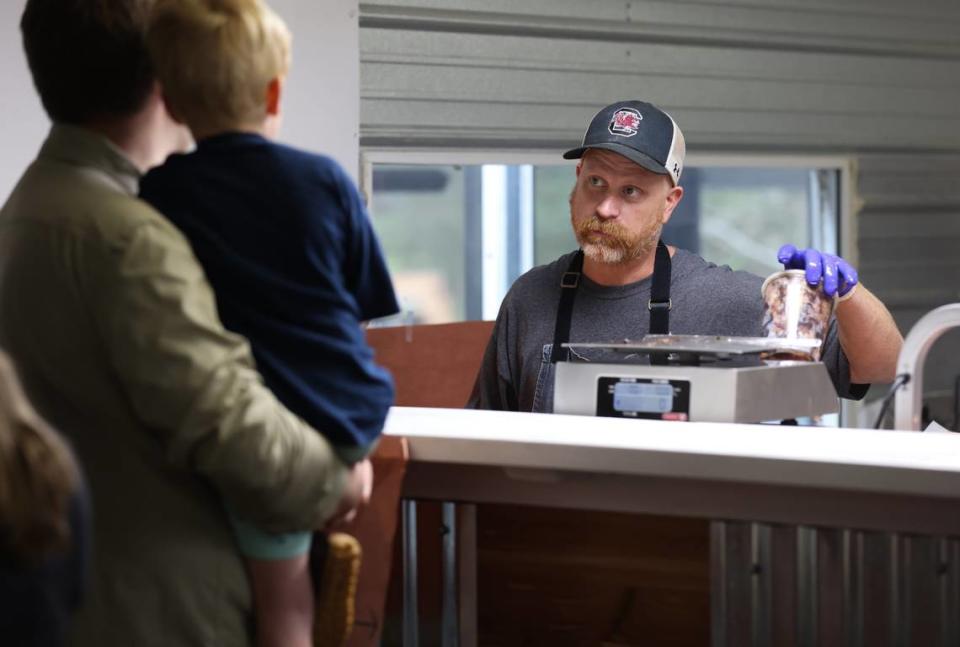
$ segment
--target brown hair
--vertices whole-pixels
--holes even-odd
[[[26,563],[38,563],[48,556],[66,550],[71,540],[68,512],[70,500],[78,484],[77,467],[64,441],[35,413],[25,397],[8,358],[0,351],[0,552]]]
[[[78,125],[84,125],[101,118],[124,117],[136,112],[144,103],[151,89],[154,77],[144,42],[147,20],[152,0],[27,0],[20,24],[25,52],[34,82],[46,112],[53,121]]]
[[[214,133],[260,125],[267,116],[267,86],[273,80],[286,74],[290,61],[290,34],[283,20],[261,0],[155,0],[147,36],[148,47],[167,102],[174,114],[195,132]]]

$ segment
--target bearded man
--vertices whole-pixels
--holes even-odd
[[[563,343],[636,340],[648,333],[762,337],[763,301],[761,297],[761,277],[710,263],[693,253],[662,243],[660,233],[684,194],[679,183],[685,151],[683,135],[671,116],[647,102],[626,101],[608,105],[594,116],[580,146],[563,154],[566,159],[580,159],[570,200],[571,224],[581,249],[527,272],[514,283],[502,304],[468,407],[514,411],[553,412],[554,363],[567,357]],[[887,308],[858,282],[856,271],[844,259],[814,250],[782,246],[777,258],[787,268],[805,269],[808,283],[839,301],[820,353],[839,397],[861,399],[872,382],[891,382],[903,340]],[[582,359],[603,361],[602,350]]]

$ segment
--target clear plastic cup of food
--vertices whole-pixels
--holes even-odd
[[[765,304],[765,312],[763,324],[766,336],[791,340],[806,340],[815,339],[821,342],[825,339],[834,304],[833,299],[825,295],[822,290],[808,286],[804,270],[786,270],[772,274],[765,279],[761,289]],[[810,348],[808,343],[805,349],[799,343],[795,349],[786,344],[783,352],[775,354],[771,359],[795,359],[820,360],[820,345]]]

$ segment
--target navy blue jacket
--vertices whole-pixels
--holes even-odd
[[[332,159],[269,141],[253,133],[228,133],[201,140],[192,153],[171,156],[164,164],[148,173],[141,182],[141,195],[186,234],[216,294],[218,310],[225,327],[249,338],[257,365],[269,387],[285,405],[327,437],[346,461],[356,460],[360,454],[344,449],[368,449],[378,436],[394,394],[392,381],[386,370],[375,364],[360,322],[396,313],[399,309],[383,255],[355,185]]]

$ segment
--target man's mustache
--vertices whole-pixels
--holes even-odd
[[[577,224],[577,230],[579,234],[584,235],[594,232],[599,232],[613,237],[619,240],[623,240],[629,237],[627,230],[621,225],[613,221],[605,221],[595,217],[588,219]]]

